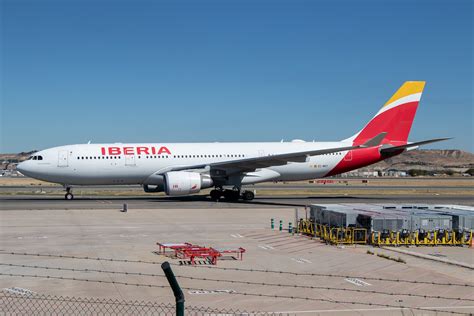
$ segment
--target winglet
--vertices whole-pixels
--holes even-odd
[[[373,147],[380,145],[382,141],[385,137],[387,134],[387,132],[383,132],[370,139],[361,145],[359,146],[364,148]]]

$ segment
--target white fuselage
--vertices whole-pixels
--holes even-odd
[[[136,144],[84,144],[55,147],[38,152],[35,156],[41,156],[41,160],[28,160],[22,163],[19,169],[24,174],[41,180],[69,185],[147,184],[156,184],[153,175],[165,172],[175,167],[193,165],[204,164],[280,154],[346,146],[351,146],[345,142],[299,142],[235,143],[196,143]],[[304,163],[289,163],[284,165],[258,169],[254,172],[247,173],[243,176],[242,184],[248,184],[269,181],[292,181],[318,178],[326,176],[340,161],[347,158],[347,151],[331,154],[309,157]]]

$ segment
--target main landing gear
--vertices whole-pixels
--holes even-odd
[[[222,196],[226,201],[237,201],[241,199],[245,201],[250,201],[254,199],[255,195],[252,191],[244,191],[242,192],[238,189],[225,189],[227,190],[219,189],[215,189],[210,192],[210,196],[212,200],[217,201],[221,199]]]
[[[68,200],[72,200],[74,199],[74,195],[72,193],[72,188],[70,187],[66,187],[66,191],[67,193],[65,195],[65,199]]]
[[[242,194],[242,199],[246,201],[250,201],[254,199],[255,195],[252,191],[244,191]]]

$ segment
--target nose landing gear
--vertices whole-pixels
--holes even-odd
[[[66,187],[66,191],[67,193],[65,195],[65,199],[68,200],[72,200],[74,199],[74,195],[72,193],[72,188],[70,187]]]

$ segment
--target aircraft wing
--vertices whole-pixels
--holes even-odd
[[[246,172],[255,171],[256,169],[282,165],[292,162],[305,162],[309,156],[315,156],[338,152],[372,147],[380,145],[387,133],[383,132],[361,145],[340,147],[314,150],[307,151],[286,153],[266,156],[249,158],[198,165],[182,166],[174,167],[171,169],[163,172],[188,170],[210,168],[211,170],[211,175],[213,175],[212,169],[213,170],[227,170],[226,174],[237,172]],[[219,173],[213,174],[219,176]]]
[[[396,146],[392,146],[382,147],[379,151],[383,154],[388,154],[400,151],[400,150],[404,150],[413,148],[417,148],[419,146],[431,143],[447,140],[452,139],[450,138],[436,138],[438,139],[434,139],[417,142],[405,144],[405,145]]]

